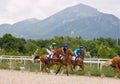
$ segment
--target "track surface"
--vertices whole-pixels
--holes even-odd
[[[45,74],[39,73],[22,71],[18,71],[4,70],[0,70],[0,84],[120,84],[120,79],[110,78],[105,78],[107,77],[102,78],[98,77],[93,77],[89,76],[91,77],[85,76],[75,76],[71,75],[69,76],[58,74],[60,75],[51,74],[47,74],[43,73]]]

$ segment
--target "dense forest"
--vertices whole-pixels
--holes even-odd
[[[87,55],[89,56],[103,58],[111,58],[117,55],[118,54],[120,54],[120,38],[118,41],[110,38],[101,38],[103,37],[99,38],[90,40],[85,40],[81,38],[83,37],[76,37],[62,36],[59,37],[55,36],[54,38],[45,40],[41,39],[37,40],[33,40],[31,39],[27,40],[23,38],[19,38],[15,37],[10,34],[5,34],[4,36],[0,37],[0,55],[25,55],[23,56],[27,55],[31,56],[33,54],[39,54],[37,55],[47,54],[46,49],[49,45],[51,45],[52,42],[56,42],[57,44],[57,48],[61,47],[64,43],[67,43],[69,46],[73,51],[81,45],[83,45],[85,47],[88,54]],[[38,49],[38,50],[36,53],[35,51]]]

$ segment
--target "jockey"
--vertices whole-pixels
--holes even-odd
[[[74,51],[75,57],[75,61],[76,61],[78,57],[82,56],[83,52],[83,48],[85,47],[81,46]]]
[[[66,55],[68,46],[69,45],[65,44],[62,46],[63,55]]]
[[[46,49],[47,53],[48,51],[49,57],[48,59],[52,59],[52,57],[55,52],[56,43],[54,42]]]

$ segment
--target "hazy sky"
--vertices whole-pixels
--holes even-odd
[[[65,8],[71,6],[81,3],[88,5],[97,9],[102,12],[107,13],[113,14],[120,18],[120,0],[0,0],[0,24],[5,23],[11,23],[11,24],[25,19],[32,18],[43,19],[48,17]]]

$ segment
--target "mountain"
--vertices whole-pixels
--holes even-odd
[[[1,32],[0,36],[4,35],[5,33],[9,33],[15,36],[19,37],[23,37],[27,39],[25,36],[29,34],[29,32],[27,32],[27,30],[29,27],[27,26],[30,26],[40,21],[40,20],[33,18],[29,18],[31,19],[27,19],[16,23],[12,25],[8,24],[4,24],[0,25],[0,32]],[[31,31],[32,31],[32,30],[31,29]]]
[[[0,27],[0,36],[1,36],[7,33],[11,33],[9,31],[7,31],[11,29],[11,25],[9,24],[1,24]]]
[[[80,4],[70,7],[67,8],[49,17],[43,20],[30,19],[15,23],[16,24],[11,25],[7,24],[3,25],[0,25],[0,32],[12,33],[13,35],[18,36],[19,36],[23,37],[27,39],[38,39],[42,38],[43,39],[47,39],[51,38],[55,36],[71,36],[73,37],[80,36],[84,39],[91,39],[95,38],[104,37],[104,38],[108,37],[116,39],[116,38],[120,38],[120,19],[115,16],[111,14],[107,14],[100,12],[96,9],[92,7],[83,4]],[[9,29],[9,31],[6,31],[6,29]]]

